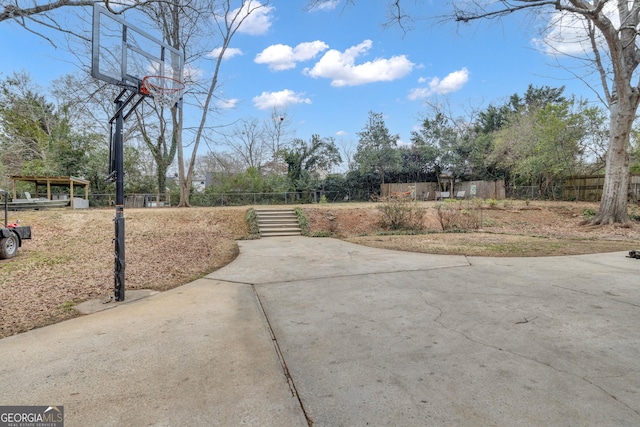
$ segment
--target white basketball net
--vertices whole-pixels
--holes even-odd
[[[152,96],[154,101],[158,106],[170,108],[174,106],[180,99],[184,91],[185,85],[183,82],[172,78],[159,76],[147,76],[142,81],[141,93],[142,92]]]

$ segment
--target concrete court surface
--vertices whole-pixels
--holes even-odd
[[[426,255],[374,249],[330,239],[283,237],[240,242],[240,257],[223,269],[182,287],[87,316],[0,340],[0,405],[64,405],[66,426],[210,425],[301,426],[493,426],[640,426],[640,260],[626,258],[623,253],[541,258],[491,258]]]

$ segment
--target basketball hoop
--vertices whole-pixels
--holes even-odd
[[[160,76],[147,76],[142,79],[140,90],[142,94],[152,96],[155,103],[159,106],[165,106],[169,108],[173,107],[180,99],[185,88],[185,84],[178,80],[170,77]]]

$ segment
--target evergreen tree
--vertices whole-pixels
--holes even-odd
[[[354,156],[354,162],[362,174],[372,173],[377,173],[383,186],[385,182],[385,174],[398,169],[400,165],[400,154],[397,147],[399,136],[391,134],[384,121],[382,113],[377,113],[370,111],[368,121],[362,131],[358,133],[359,139],[356,153]]]

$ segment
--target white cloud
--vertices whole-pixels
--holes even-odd
[[[223,59],[226,60],[230,59],[235,56],[239,56],[243,54],[242,50],[238,48],[227,48],[224,54],[224,55]],[[220,54],[222,48],[216,48],[206,55],[210,57],[217,58]]]
[[[324,0],[319,2],[310,10],[313,11],[319,11],[334,10],[337,6],[339,4],[340,0]]]
[[[274,71],[280,71],[295,68],[297,62],[306,61],[312,59],[320,53],[329,47],[326,43],[317,40],[312,42],[305,42],[299,44],[293,48],[287,45],[279,44],[271,45],[265,49],[255,57],[254,62],[261,64],[267,64],[269,68]]]
[[[451,73],[442,79],[436,77],[432,78],[426,87],[416,88],[410,91],[408,98],[411,100],[423,99],[435,94],[442,95],[460,90],[469,80],[469,72],[466,67]]]
[[[336,136],[344,136],[348,134],[346,131],[341,130],[337,132],[336,131]]]
[[[289,89],[285,89],[277,92],[262,92],[260,95],[253,98],[254,105],[259,109],[263,110],[267,110],[275,108],[285,108],[291,105],[303,103],[304,104],[311,104],[311,100],[309,98],[305,98],[303,93],[297,93]]]
[[[574,55],[580,55],[592,50],[588,39],[585,27],[586,21],[576,15],[557,12],[552,19],[554,23],[543,39],[537,38],[532,39],[533,44],[539,49],[545,53],[551,55],[565,54]]]
[[[388,59],[378,58],[371,61],[356,65],[355,61],[357,57],[367,52],[372,46],[372,40],[365,41],[342,52],[332,49],[325,53],[321,59],[310,69],[306,68],[304,73],[314,78],[322,77],[332,79],[331,85],[335,87],[346,86],[352,86],[381,81],[392,81],[403,77],[412,71],[414,64],[407,59],[405,55],[395,56]]]
[[[555,11],[551,16],[548,26],[549,30],[542,39],[536,38],[532,39],[533,44],[545,53],[551,55],[581,55],[591,53],[592,49],[587,30],[587,20],[582,15],[571,13],[564,11]],[[620,28],[620,19],[617,10],[617,2],[607,2],[603,8],[603,12],[611,21],[614,27]],[[606,43],[598,31],[596,38],[596,42],[601,48],[605,48]]]
[[[257,1],[246,1],[241,8],[233,10],[230,14],[231,17],[236,16],[240,19],[246,17],[240,26],[237,31],[241,33],[252,35],[262,35],[267,33],[272,24],[272,13],[275,8],[271,6],[264,5]]]
[[[216,106],[219,108],[224,109],[232,109],[236,108],[236,107],[239,102],[239,100],[235,98],[231,99],[221,99],[216,102]]]

